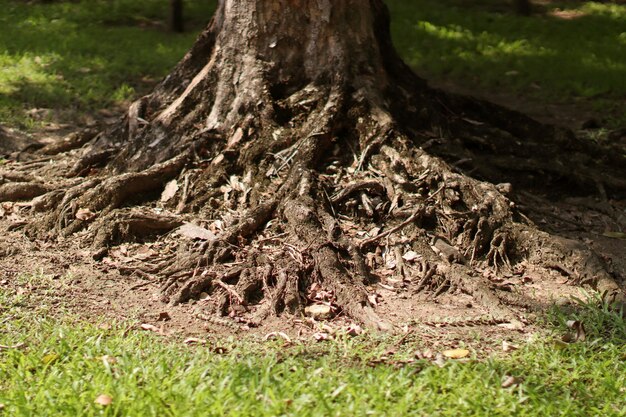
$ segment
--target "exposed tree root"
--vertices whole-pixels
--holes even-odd
[[[344,314],[372,328],[391,331],[392,325],[376,313],[371,298],[380,279],[379,270],[392,258],[400,280],[409,280],[412,291],[429,293],[436,297],[445,292],[458,290],[472,295],[478,304],[485,306],[494,320],[519,321],[519,313],[479,271],[489,267],[494,273],[512,271],[522,260],[566,272],[574,282],[595,287],[611,300],[619,300],[623,292],[598,258],[581,245],[540,232],[517,215],[513,204],[496,187],[455,173],[442,161],[408,145],[403,137],[370,153],[368,161],[357,171],[352,168],[361,162],[341,154],[315,162],[312,157],[317,151],[295,156],[288,171],[256,190],[256,195],[274,194],[268,199],[258,198],[256,206],[250,206],[251,193],[240,180],[228,177],[220,182],[222,201],[209,200],[203,208],[220,228],[215,240],[185,243],[176,256],[143,271],[149,277],[162,276],[164,298],[177,304],[207,294],[214,300],[213,314],[248,318],[248,324],[257,325],[269,316],[287,311],[298,314],[310,301],[306,296],[308,289],[317,284],[331,295],[331,302]],[[130,240],[145,240],[171,231],[195,217],[119,207],[144,203],[154,191],[160,192],[168,180],[175,179],[187,186],[178,190],[178,195],[198,193],[187,189],[193,180],[201,182],[202,174],[195,168],[199,162],[184,155],[139,172],[84,180],[65,190],[50,190],[32,202],[33,212],[44,211],[45,216],[30,226],[34,232],[54,220],[54,231],[67,236],[87,227],[98,260],[107,254],[99,249]],[[319,136],[299,149],[337,146]],[[409,249],[420,255],[416,262],[405,262],[402,257]],[[355,229],[376,230],[358,238],[354,235]],[[80,217],[80,209],[87,210],[88,217]],[[231,211],[249,207],[239,215]],[[310,169],[320,163],[323,169]],[[172,207],[179,206],[175,198]]]
[[[376,288],[398,291],[402,288],[436,297],[447,292],[465,291],[488,310],[496,322],[519,320],[519,311],[501,296],[491,277],[509,273],[527,262],[550,269],[557,267],[577,283],[597,288],[611,301],[623,300],[623,290],[598,258],[585,247],[541,232],[517,208],[510,195],[517,187],[535,190],[565,185],[575,193],[594,191],[605,197],[624,195],[626,175],[612,175],[605,167],[626,174],[623,156],[606,154],[598,147],[578,139],[569,132],[542,125],[517,113],[487,103],[430,89],[399,60],[389,42],[387,17],[381,2],[374,0],[356,11],[344,1],[332,2],[333,14],[321,19],[316,1],[303,8],[291,5],[277,15],[261,0],[234,2],[228,16],[222,3],[214,20],[179,66],[153,93],[134,103],[119,124],[102,133],[88,131],[37,151],[37,155],[55,155],[8,167],[0,187],[0,201],[30,199],[34,218],[25,229],[32,237],[55,238],[79,236],[93,246],[98,260],[107,254],[107,248],[120,242],[149,240],[165,234],[179,242],[177,251],[164,253],[159,262],[141,269],[146,276],[160,278],[164,300],[176,304],[203,297],[211,314],[226,315],[254,326],[272,314],[302,314],[309,303],[331,306],[330,314],[343,314],[374,329],[391,330],[393,324],[376,313]],[[264,44],[279,28],[297,40],[300,33],[291,29],[291,18],[320,38],[301,40],[310,48],[305,52],[288,42]],[[186,221],[196,222],[206,233],[190,240],[171,233]],[[346,38],[333,33],[355,21],[365,22]],[[253,2],[261,23],[249,22]],[[248,42],[221,32],[249,34]]]
[[[116,210],[104,216],[97,218],[91,228],[94,234],[92,246],[98,250],[118,243],[132,241],[139,241],[162,235],[171,231],[180,226],[184,223],[180,217],[171,215],[160,215],[148,210],[131,209],[133,210],[123,209],[121,210]],[[105,252],[100,252],[101,256]]]
[[[13,182],[0,185],[0,202],[5,201],[12,201],[29,200],[45,193],[49,190],[42,184],[34,183],[29,182],[25,183]]]
[[[101,129],[95,128],[87,128],[71,134],[62,140],[57,142],[52,143],[41,148],[36,151],[36,154],[45,155],[55,155],[73,150],[81,147],[89,142],[101,132]]]

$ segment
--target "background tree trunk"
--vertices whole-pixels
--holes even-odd
[[[171,31],[175,32],[180,33],[184,32],[184,27],[183,4],[183,0],[170,0],[169,17],[169,26]]]
[[[528,0],[514,0],[514,2],[516,13],[521,14],[519,15],[527,16],[531,15],[532,11],[532,5],[530,1]]]

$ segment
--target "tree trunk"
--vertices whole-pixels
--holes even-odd
[[[454,288],[473,294],[496,318],[515,320],[518,314],[492,286],[483,270],[501,273],[526,260],[538,266],[558,264],[582,282],[592,282],[615,299],[621,291],[595,255],[573,242],[555,238],[537,230],[509,200],[510,185],[495,186],[484,179],[537,190],[564,184],[571,189],[597,189],[606,195],[625,191],[625,176],[612,175],[597,167],[603,162],[622,174],[626,165],[620,154],[606,155],[592,144],[577,139],[571,132],[545,125],[492,104],[431,89],[400,60],[391,43],[388,12],[381,0],[222,0],[208,27],[172,73],[149,95],[135,102],[119,125],[96,136],[76,160],[63,186],[38,198],[33,210],[49,213],[29,226],[29,233],[40,236],[42,231],[68,236],[88,226],[99,257],[105,248],[120,241],[162,233],[180,224],[180,217],[208,221],[217,237],[183,247],[174,264],[170,257],[150,272],[162,275],[165,298],[180,303],[207,291],[216,296],[215,311],[225,315],[240,303],[249,309],[248,319],[257,323],[270,314],[299,310],[310,300],[312,288],[325,288],[328,302],[370,327],[388,329],[390,323],[376,315],[372,301],[373,284],[381,278],[377,268],[394,254],[399,274],[413,276],[416,292],[430,291],[435,295]],[[134,214],[128,207],[157,204],[172,213],[151,226],[145,215]],[[404,265],[402,256],[409,248],[420,254],[419,266]],[[174,179],[170,192],[157,203],[154,194]],[[371,232],[355,236],[355,228]],[[438,157],[456,163],[454,168]]]
[[[183,4],[183,0],[170,0],[169,19],[169,26],[171,31],[178,33],[184,32]]]
[[[515,5],[515,10],[517,14],[524,16],[530,16],[532,12],[532,5],[530,1],[528,0],[516,0],[514,1]]]

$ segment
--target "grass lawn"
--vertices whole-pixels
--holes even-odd
[[[468,342],[466,348],[471,352],[467,359],[449,360],[436,364],[431,360],[415,360],[415,353],[424,347],[424,341],[410,339],[401,347],[393,347],[399,337],[366,335],[356,337],[340,336],[334,342],[295,342],[286,346],[283,341],[211,339],[203,346],[187,346],[179,340],[161,338],[155,334],[138,330],[135,323],[85,323],[69,315],[59,320],[52,319],[50,313],[63,307],[52,307],[52,298],[37,298],[27,293],[17,294],[0,286],[0,345],[9,346],[24,342],[26,347],[0,350],[0,416],[275,416],[279,415],[310,416],[422,415],[435,416],[626,416],[626,320],[592,302],[583,303],[578,313],[552,312],[545,322],[554,332],[534,337],[517,351],[484,358],[477,343]],[[572,344],[559,343],[559,336],[566,331],[565,320],[577,319],[585,323],[587,340]],[[23,278],[31,284],[53,288],[49,278],[41,276]],[[509,377],[516,377],[516,383],[503,389],[502,384]],[[98,398],[111,401],[109,405],[96,404]]]
[[[0,124],[19,125],[24,128],[36,128],[38,120],[28,114],[28,109],[41,108],[63,110],[70,114],[64,121],[71,121],[72,117],[125,102],[147,92],[159,80],[166,75],[192,44],[199,32],[209,20],[214,6],[212,1],[193,0],[185,2],[189,31],[183,34],[168,33],[164,24],[168,3],[161,0],[116,0],[112,1],[92,0],[79,2],[59,1],[49,4],[30,3],[13,0],[0,0]]]
[[[529,18],[513,15],[511,2],[486,0],[423,0],[419,1],[387,0],[393,14],[392,27],[395,43],[407,62],[429,79],[452,81],[460,85],[489,91],[515,93],[540,100],[559,103],[580,102],[607,115],[608,126],[626,126],[626,5],[578,1],[551,1],[545,8],[537,8],[537,14]]]

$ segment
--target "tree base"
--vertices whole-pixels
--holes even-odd
[[[517,207],[514,189],[588,194],[591,189],[605,199],[626,192],[626,161],[623,155],[577,139],[571,132],[545,125],[492,104],[431,89],[398,59],[388,38],[388,21],[377,0],[360,17],[376,29],[352,34],[333,52],[334,61],[324,61],[328,38],[313,43],[306,55],[290,46],[262,45],[256,55],[240,54],[241,38],[220,36],[229,24],[233,35],[250,14],[244,6],[229,17],[221,6],[211,25],[177,68],[152,94],[134,103],[119,124],[95,136],[79,135],[61,146],[44,148],[28,162],[12,164],[2,171],[9,182],[0,186],[2,200],[30,199],[34,215],[24,229],[33,238],[81,237],[92,244],[96,259],[106,256],[107,248],[125,241],[145,241],[165,235],[177,245],[177,252],[134,268],[161,281],[164,300],[178,304],[209,294],[212,314],[242,316],[252,324],[261,322],[270,315],[303,312],[312,303],[329,307],[326,315],[342,313],[372,328],[392,330],[390,322],[376,313],[375,287],[407,286],[412,292],[438,295],[458,291],[466,293],[486,308],[494,322],[522,320],[521,313],[499,281],[528,267],[560,270],[572,281],[598,289],[611,302],[624,302],[624,291],[600,259],[582,245],[541,232]],[[354,22],[348,3],[336,2],[335,18]],[[312,33],[331,33],[341,27],[342,21],[324,21],[326,26]],[[265,54],[286,67],[269,68],[255,57]],[[298,65],[305,67],[306,80],[297,72]],[[284,25],[290,25],[289,13],[285,12]]]
[[[132,269],[145,277],[162,281],[163,300],[174,304],[209,296],[212,302],[203,313],[212,316],[230,316],[256,326],[271,315],[302,314],[308,304],[329,305],[331,315],[343,314],[373,329],[393,330],[392,322],[376,314],[376,290],[407,291],[436,297],[457,292],[468,294],[489,312],[488,319],[495,323],[524,321],[524,310],[514,301],[525,298],[498,284],[528,268],[560,271],[572,282],[598,289],[609,302],[623,302],[623,291],[600,259],[581,244],[542,232],[515,206],[511,183],[495,185],[473,179],[428,153],[405,136],[388,134],[360,154],[343,152],[346,143],[330,140],[340,134],[336,130],[324,134],[325,157],[320,157],[320,136],[309,136],[279,152],[265,155],[255,176],[242,174],[231,161],[238,160],[225,149],[210,159],[199,157],[204,151],[195,146],[176,157],[139,172],[110,175],[105,171],[82,178],[51,178],[49,165],[10,164],[4,178],[19,178],[21,182],[4,184],[2,190],[21,189],[20,193],[5,196],[5,200],[38,196],[31,201],[33,218],[24,228],[33,239],[78,235],[91,245],[97,259],[107,256],[109,249],[122,242],[165,239],[178,249],[165,253],[159,261],[135,262]],[[62,155],[63,166],[75,165],[76,151]],[[47,182],[24,181],[40,177],[46,169]],[[196,228],[180,229],[188,222],[197,224]]]

